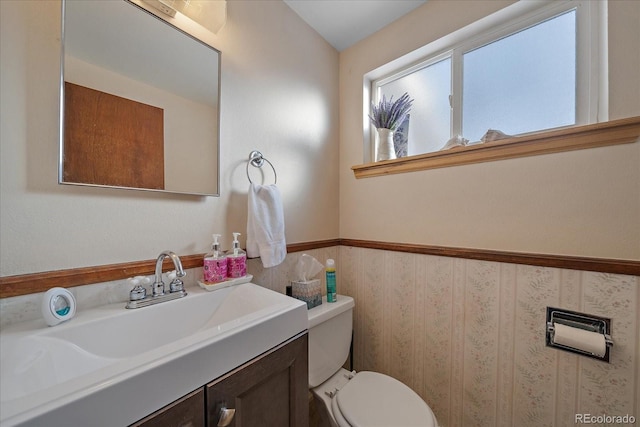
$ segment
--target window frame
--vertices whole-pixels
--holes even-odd
[[[450,103],[452,110],[450,125],[450,135],[461,134],[462,120],[462,57],[465,53],[526,29],[575,9],[576,13],[576,122],[574,126],[580,126],[608,120],[608,94],[606,22],[606,1],[574,0],[551,1],[539,0],[526,2],[520,1],[476,22],[403,56],[364,75],[364,118],[367,123],[363,126],[364,134],[364,162],[373,162],[373,157],[376,131],[367,118],[371,102],[378,102],[379,87],[444,59],[451,58],[451,86]],[[440,152],[436,151],[424,154],[435,155]]]

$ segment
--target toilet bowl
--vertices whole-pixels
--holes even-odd
[[[348,296],[338,295],[336,303],[327,303],[325,297],[322,304],[308,311],[309,323],[309,386],[324,417],[332,427],[406,427],[404,426],[437,427],[437,421],[429,406],[411,389],[401,382],[387,375],[371,371],[350,372],[342,367],[348,357],[352,333],[354,299]]]

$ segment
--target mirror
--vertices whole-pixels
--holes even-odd
[[[109,1],[63,0],[63,64],[61,75],[61,97],[59,183],[70,184],[135,189],[199,195],[219,195],[219,122],[220,52],[133,3],[125,0]]]

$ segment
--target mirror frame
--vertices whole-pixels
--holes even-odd
[[[218,55],[217,66],[217,107],[216,116],[217,124],[215,132],[216,142],[216,164],[217,172],[215,188],[213,193],[205,192],[144,188],[99,184],[65,181],[64,177],[65,109],[65,71],[66,31],[67,21],[66,16],[67,0],[61,0],[61,55],[59,89],[59,148],[58,171],[58,184],[67,185],[134,190],[197,196],[207,196],[220,197],[220,146],[221,92],[222,52],[207,42],[184,29],[169,21],[158,11],[153,10],[150,6],[145,5],[135,0],[119,0],[133,7],[132,11],[138,10],[149,15],[172,30],[176,30],[194,41],[203,45]],[[192,21],[193,25],[202,28],[199,24]],[[198,34],[200,28],[193,32]]]

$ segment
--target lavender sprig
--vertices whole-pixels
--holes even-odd
[[[376,105],[372,103],[372,113],[368,116],[376,128],[387,128],[395,131],[403,122],[409,113],[414,100],[409,98],[409,94],[405,92],[403,95],[394,102],[393,99],[393,95],[388,102],[383,94],[382,100]]]

